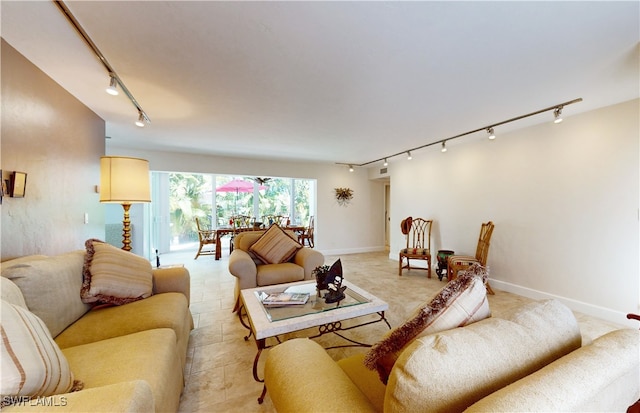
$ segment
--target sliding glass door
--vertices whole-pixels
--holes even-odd
[[[230,218],[234,215],[248,215],[259,221],[266,215],[279,215],[288,216],[292,224],[307,225],[310,215],[314,215],[315,205],[316,181],[312,180],[293,178],[259,177],[203,174],[152,172],[152,201],[149,233],[151,238],[149,245],[154,256],[156,248],[160,254],[172,251],[197,248],[198,240],[195,219],[197,217],[203,226],[213,228],[228,225]]]

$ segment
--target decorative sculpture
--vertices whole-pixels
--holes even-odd
[[[331,303],[338,302],[345,298],[344,291],[346,290],[346,286],[342,286],[343,275],[341,263],[341,259],[339,259],[330,266],[325,265],[317,267],[313,270],[316,280],[316,286],[319,297],[324,298],[326,303]],[[323,297],[321,291],[327,290],[327,293]]]
[[[344,206],[348,204],[353,198],[353,190],[349,188],[335,188],[335,195],[336,199],[341,206]]]
[[[328,291],[324,298],[326,303],[338,303],[345,298],[344,292],[347,287],[342,285],[343,278],[342,273],[342,268],[340,259],[338,259],[331,267],[325,279],[327,286]]]

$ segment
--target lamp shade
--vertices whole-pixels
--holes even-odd
[[[106,156],[101,158],[100,198],[100,202],[121,203],[138,203],[151,202],[150,195],[149,164],[147,160],[135,158],[114,156]]]

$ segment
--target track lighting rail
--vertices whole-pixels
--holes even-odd
[[[132,94],[128,89],[110,64],[94,42],[92,40],[62,0],[54,0],[53,1],[84,40],[104,66],[111,78],[115,80],[125,94],[136,108],[140,117],[141,115],[146,123],[151,123],[150,119]]]
[[[388,159],[394,157],[405,154],[409,154],[413,151],[440,144],[445,147],[445,142],[472,134],[481,131],[487,131],[490,129],[493,134],[493,128],[539,114],[553,110],[554,111],[554,115],[561,112],[563,107],[576,103],[582,102],[583,98],[577,98],[572,100],[554,105],[540,110],[506,120],[488,125],[466,132],[416,147],[412,148],[390,155],[385,156],[371,161],[359,164],[338,162],[335,164],[344,165],[348,165],[351,167],[363,167],[378,162],[383,161],[386,163]]]

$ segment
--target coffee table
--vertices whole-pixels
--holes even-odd
[[[258,376],[257,371],[258,361],[263,350],[270,347],[267,343],[267,338],[274,338],[280,343],[279,335],[295,332],[318,326],[318,333],[308,338],[316,338],[329,333],[335,334],[351,343],[346,345],[328,347],[333,348],[353,346],[359,346],[370,347],[370,344],[362,343],[346,337],[340,332],[379,322],[385,322],[390,330],[391,326],[385,318],[385,312],[388,308],[388,304],[357,286],[345,280],[342,284],[347,286],[345,299],[339,303],[327,304],[316,295],[315,281],[305,281],[267,286],[241,290],[241,299],[249,324],[244,321],[242,308],[238,311],[240,322],[250,331],[245,340],[254,335],[258,350],[253,363],[253,376],[256,381],[263,382]],[[304,305],[270,308],[263,306],[260,298],[262,294],[267,294],[285,291],[306,292],[310,293],[309,301]],[[342,327],[342,321],[372,314],[378,314],[379,318],[346,327]],[[257,401],[262,402],[266,389]]]

